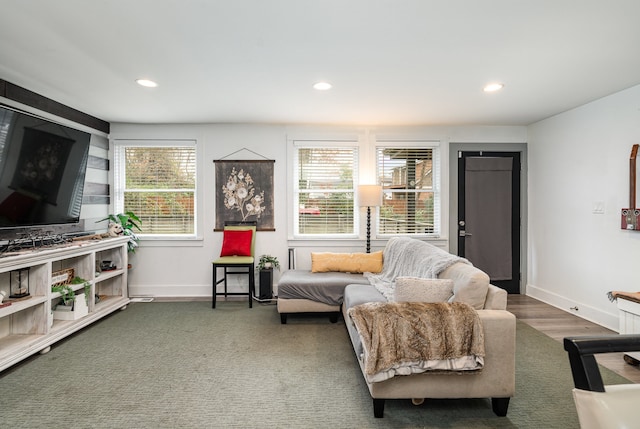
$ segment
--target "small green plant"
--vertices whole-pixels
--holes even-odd
[[[134,229],[140,232],[142,231],[141,226],[140,226],[142,222],[139,217],[135,215],[132,211],[125,211],[127,212],[116,214],[110,214],[105,218],[95,222],[97,223],[108,220],[109,222],[117,224],[121,226],[124,234],[130,238],[128,245],[128,251],[134,253],[136,248],[137,248],[139,239],[134,231]]]
[[[71,284],[84,284],[84,288],[85,300],[88,306],[89,302],[89,297],[91,289],[91,284],[86,280],[80,277],[76,276],[71,280]]]
[[[278,260],[277,257],[269,255],[262,255],[259,259],[257,268],[260,270],[267,269],[271,268],[280,269],[280,265]]]
[[[84,288],[85,298],[88,305],[88,301],[91,288],[91,284],[86,280],[80,277],[76,276],[71,280],[70,284],[58,285],[51,288],[52,292],[57,292],[61,294],[62,301],[64,306],[73,305],[75,298],[75,291],[71,285],[84,284]]]
[[[70,285],[66,285],[52,286],[52,292],[57,292],[61,294],[61,298],[65,306],[73,303],[75,299],[75,293],[73,289]]]

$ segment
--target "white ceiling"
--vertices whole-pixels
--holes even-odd
[[[526,125],[640,83],[640,0],[177,0],[0,0],[0,78],[110,122],[163,123],[320,123],[366,125],[461,124]],[[490,81],[502,81],[506,86],[500,93],[484,94],[481,88]],[[142,76],[158,81],[160,87],[149,89],[138,86],[134,81]],[[311,85],[321,79],[333,83],[332,91],[316,92]]]

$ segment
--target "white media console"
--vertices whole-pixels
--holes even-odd
[[[12,301],[10,305],[0,308],[0,371],[5,369],[38,352],[45,353],[50,350],[51,345],[107,315],[119,309],[125,309],[129,301],[127,286],[127,247],[128,237],[117,237],[100,240],[81,240],[49,247],[44,247],[16,252],[0,257],[0,291],[10,291],[10,273],[15,270],[28,269],[30,298]],[[90,282],[86,290],[83,284],[70,284],[80,294],[88,290],[88,311],[84,316],[70,320],[61,320],[54,318],[53,309],[61,299],[59,293],[51,291],[53,273],[73,269],[74,275],[82,278]],[[102,261],[111,261],[114,269],[100,273],[97,269]]]

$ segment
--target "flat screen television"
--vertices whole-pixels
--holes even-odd
[[[4,230],[29,227],[40,227],[65,224],[74,224],[79,223],[91,134],[59,124],[43,118],[0,105],[0,229]]]

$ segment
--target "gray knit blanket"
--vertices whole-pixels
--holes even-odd
[[[368,281],[389,301],[393,301],[396,278],[406,276],[424,278],[437,278],[439,274],[450,266],[458,262],[470,264],[468,260],[449,253],[435,246],[420,240],[408,237],[393,237],[388,242],[383,252],[384,263],[382,272],[378,274],[367,274]]]

